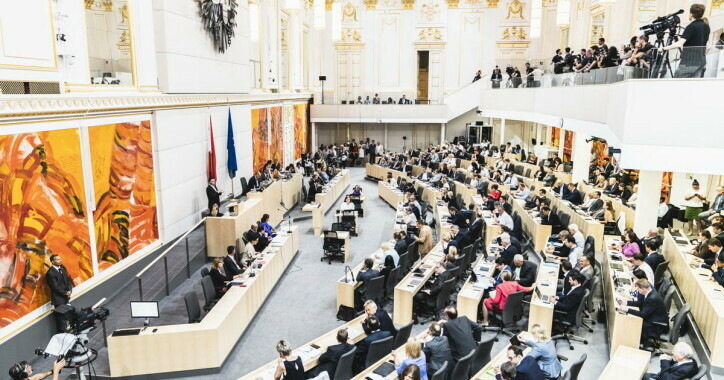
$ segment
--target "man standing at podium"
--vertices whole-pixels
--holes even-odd
[[[216,179],[210,178],[208,182],[208,185],[206,189],[206,193],[208,201],[208,209],[210,213],[214,204],[220,207],[220,197],[222,193],[216,186]]]

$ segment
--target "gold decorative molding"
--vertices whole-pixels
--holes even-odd
[[[313,8],[314,0],[306,0],[304,1],[305,9],[309,9]]]
[[[498,8],[498,0],[488,0],[487,3],[487,7],[490,8]]]
[[[361,35],[358,30],[348,29],[343,29],[341,32],[341,41],[344,42],[361,42]]]
[[[439,13],[439,4],[435,3],[434,0],[429,0],[429,2],[421,5],[421,14],[428,22],[432,22],[435,20],[435,16]]]
[[[95,1],[96,0],[84,0],[85,8],[89,10],[92,9],[93,5]]]
[[[483,0],[467,0],[467,3],[471,5],[481,5],[483,2]]]
[[[441,41],[443,36],[442,35],[441,31],[437,28],[423,28],[418,34],[418,40],[423,41]]]
[[[526,40],[528,36],[526,31],[524,27],[511,26],[513,27],[508,27],[503,30],[502,35],[502,40]]]
[[[379,0],[364,0],[364,2],[366,9],[370,10],[372,9],[376,9],[378,1]]]
[[[447,0],[448,8],[451,9],[457,9],[459,5],[460,0]]]
[[[722,5],[724,4],[724,0],[712,0],[711,7],[711,9],[722,9]]]
[[[355,22],[359,21],[358,19],[357,12],[357,8],[350,2],[348,2],[344,7],[342,10],[342,22]]]
[[[507,14],[505,19],[511,19],[518,19],[523,20],[525,19],[524,14],[524,6],[526,5],[519,0],[512,0],[507,7]]]
[[[334,2],[334,0],[325,0],[325,10],[328,11],[332,11],[332,5]]]
[[[404,9],[409,10],[414,8],[414,6],[415,0],[402,0],[402,4]]]

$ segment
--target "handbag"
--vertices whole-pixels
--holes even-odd
[[[354,308],[348,306],[342,305],[340,305],[339,308],[338,312],[336,316],[337,320],[341,320],[347,322],[348,322],[355,318],[355,313],[356,315]]]

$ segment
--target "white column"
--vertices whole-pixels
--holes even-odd
[[[566,136],[567,131],[563,129],[560,129],[559,140],[558,152],[558,156],[562,159],[563,159],[564,147],[565,143],[564,143]]]
[[[500,130],[500,138],[499,145],[503,145],[506,143],[505,136],[506,119],[502,118],[501,117]]]
[[[390,149],[388,142],[388,123],[385,123],[384,126],[384,145],[385,149]]]
[[[537,123],[536,124],[536,144],[539,146],[543,138],[542,131],[543,129],[541,125]]]
[[[311,152],[312,153],[316,152],[317,148],[317,140],[316,123],[312,121],[311,126],[311,139],[312,139],[311,143],[312,147]]]
[[[645,236],[647,231],[652,228],[656,227],[657,223],[657,214],[661,189],[662,177],[662,171],[641,170],[639,174],[638,193],[639,195],[636,203],[635,218],[633,228],[638,236]]]
[[[302,77],[303,73],[302,52],[301,43],[302,45],[302,30],[301,19],[299,10],[290,10],[288,29],[289,30],[288,37],[289,41],[287,47],[289,55],[290,77],[290,88],[295,90],[302,89]]]
[[[572,158],[573,164],[572,173],[572,181],[575,183],[582,181],[587,181],[589,177],[590,161],[592,146],[592,142],[586,142],[587,136],[579,132],[575,132],[574,136],[572,150]],[[569,131],[566,133],[574,133],[574,132]]]
[[[440,132],[440,145],[442,145],[445,141],[446,127],[446,123],[441,123]]]

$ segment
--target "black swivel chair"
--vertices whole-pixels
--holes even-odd
[[[587,358],[587,354],[585,353],[575,362],[574,362],[566,373],[562,375],[563,379],[573,380],[577,380],[579,374]]]
[[[344,262],[344,239],[339,239],[336,231],[324,231],[323,234],[324,238],[323,243],[323,255],[320,259],[320,261],[327,260],[330,266],[333,260],[338,260]]]
[[[562,212],[559,216],[559,220],[561,221],[561,226],[562,230],[567,230],[570,222],[570,215]]]
[[[408,256],[407,269],[413,265],[420,259],[419,254],[419,245],[416,241],[414,242],[408,246],[408,250],[407,252]]]
[[[706,364],[701,363],[699,367],[697,374],[692,377],[691,376],[691,380],[696,380],[703,379],[708,373],[709,368],[707,364]]]
[[[209,276],[210,272],[209,268],[207,267],[202,267],[201,271],[200,273],[202,277]]]
[[[351,350],[341,356],[337,364],[333,380],[347,380],[353,378],[353,364],[357,347],[353,347]]]
[[[454,380],[463,379],[470,379],[469,375],[471,364],[472,358],[476,350],[472,350],[469,354],[461,358],[457,363],[454,368],[450,379],[456,379]]]
[[[657,292],[661,294],[667,294],[668,290],[672,285],[672,281],[670,272],[665,272],[663,276],[664,277],[661,281],[660,287],[656,287]]]
[[[373,300],[376,304],[380,304],[384,297],[384,292],[385,280],[384,276],[379,276],[371,279],[367,285],[364,297],[365,300]]]
[[[566,329],[565,333],[552,337],[553,340],[564,339],[568,342],[570,350],[573,350],[574,348],[570,340],[582,342],[587,345],[588,341],[581,337],[574,335],[572,331],[583,326],[583,314],[587,300],[590,295],[589,289],[585,289],[583,297],[579,306],[576,311],[575,320],[573,324],[564,319],[557,318],[565,315],[566,313],[559,311],[555,311],[554,316],[554,323],[558,323]]]
[[[445,380],[448,366],[448,362],[446,360],[441,367],[430,377],[430,380]]]
[[[248,185],[247,181],[245,177],[241,176],[240,181],[241,187],[241,191],[240,198],[244,196],[248,193]]]
[[[201,310],[199,306],[199,302],[196,293],[192,291],[193,292],[188,292],[184,294],[184,299],[187,311],[189,323],[197,323],[201,321]]]
[[[493,346],[495,342],[495,336],[486,340],[479,342],[477,346],[472,360],[471,369],[472,374],[478,373],[485,365],[491,361],[491,351]]]
[[[393,350],[397,349],[406,343],[410,336],[412,331],[413,321],[399,328],[393,344]]]
[[[449,298],[456,279],[452,277],[445,281],[441,290],[438,294],[436,299],[435,308],[432,314],[430,319],[420,320],[421,324],[440,319],[440,311],[450,304]]]
[[[514,336],[521,329],[518,323],[523,317],[523,301],[525,296],[525,292],[519,291],[510,294],[507,299],[502,313],[491,312],[492,319],[491,322],[497,323],[499,327],[484,327],[484,331],[497,331],[497,332],[493,340],[498,341],[498,335],[502,333],[510,337]]]
[[[691,312],[691,308],[690,304],[686,303],[678,311],[674,319],[673,327],[669,329],[668,333],[662,334],[658,339],[654,339],[654,347],[653,354],[657,356],[663,353],[671,353],[663,351],[660,347],[661,342],[665,342],[674,345],[677,343],[680,337],[682,325],[686,322],[687,316]],[[661,327],[668,327],[668,323],[664,324],[655,323]]]
[[[203,309],[205,311],[209,311],[214,306],[217,301],[216,295],[216,291],[214,287],[213,282],[210,276],[204,276],[201,280],[202,289],[205,299],[205,303]]]
[[[365,361],[365,368],[368,368],[391,352],[393,348],[393,336],[388,337],[371,343]]]
[[[675,295],[676,289],[673,287],[669,286],[665,292],[666,293],[661,293],[664,294],[664,300],[665,310],[670,310],[671,305],[673,301],[673,296]]]
[[[386,299],[390,300],[393,299],[394,293],[394,289],[399,281],[400,266],[391,269],[386,279],[385,285]]]
[[[669,260],[666,260],[658,265],[656,268],[654,275],[654,285],[656,289],[659,289],[659,287],[664,278],[664,273],[666,273],[669,266]]]

